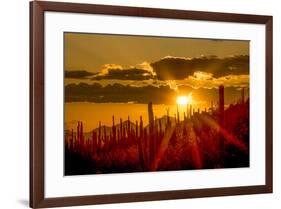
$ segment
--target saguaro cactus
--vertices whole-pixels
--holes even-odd
[[[222,85],[220,86],[219,87],[219,130],[220,128],[219,133],[220,150],[221,155],[221,159],[223,160],[224,152],[224,138],[222,134],[222,130],[224,127],[224,86]]]
[[[155,139],[154,135],[155,137],[154,122],[154,116],[153,111],[152,102],[149,102],[148,105],[148,110],[149,126],[149,163],[150,165],[153,161],[155,156]]]
[[[220,126],[223,127],[224,125],[224,86],[222,85],[220,86],[219,87],[219,110]]]
[[[116,128],[115,124],[114,115],[112,117],[112,129],[113,143],[114,145],[116,142]]]

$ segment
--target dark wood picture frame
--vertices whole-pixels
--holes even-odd
[[[251,194],[266,193],[272,193],[273,189],[273,177],[272,152],[273,148],[272,141],[272,73],[273,63],[272,59],[273,37],[272,33],[273,29],[273,20],[272,16],[267,16],[238,14],[207,12],[191,11],[160,9],[100,5],[35,1],[30,3],[30,207],[35,208],[39,208],[63,206],[72,206],[96,204],[115,203],[145,201],[191,198],[218,196]],[[104,195],[46,198],[44,194],[44,46],[44,11],[96,14],[116,15],[127,16],[150,17],[195,20],[227,22],[246,23],[261,24],[265,25],[266,37],[266,74],[266,99],[265,103],[266,111],[266,144],[265,148],[266,154],[266,174],[265,185],[216,188],[153,192],[135,193]]]

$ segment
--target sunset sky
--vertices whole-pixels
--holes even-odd
[[[119,35],[92,34],[72,33],[64,33],[64,40],[65,99],[66,102],[85,101],[100,103],[108,103],[112,102],[123,103],[133,102],[134,103],[146,103],[150,101],[157,104],[173,104],[177,95],[186,95],[192,93],[195,102],[208,102],[212,100],[217,101],[217,88],[220,84],[225,86],[225,97],[226,103],[231,103],[239,99],[241,92],[241,87],[249,88],[249,41],[200,39],[165,37],[154,37]]]
[[[64,104],[63,113],[64,117],[65,161],[65,175],[72,175],[161,171],[249,167],[249,107],[249,48],[250,42],[246,40],[219,40],[187,38],[144,36],[72,33],[66,32],[64,36]]]

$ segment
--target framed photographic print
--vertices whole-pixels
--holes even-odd
[[[175,199],[247,194],[272,193],[272,17],[268,16],[191,11],[83,4],[34,1],[30,3],[30,207],[35,208]]]

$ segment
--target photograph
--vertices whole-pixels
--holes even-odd
[[[198,198],[203,205],[210,205],[208,201],[203,204],[201,200],[216,197],[259,194],[273,193],[274,184],[273,173],[274,102],[273,97],[273,80],[279,77],[273,75],[273,14],[269,13],[227,10],[219,11],[223,6],[219,4],[211,4],[210,10],[191,9],[190,4],[175,9],[174,5],[167,6],[148,7],[144,5],[101,4],[39,1],[31,1],[29,5],[29,152],[29,206],[33,208],[42,208],[124,203],[159,201]],[[256,199],[247,205],[260,205],[258,195]],[[172,208],[175,201],[170,201]],[[251,8],[244,5],[240,8]],[[6,111],[10,119],[10,112]]]
[[[107,174],[120,173],[168,171],[204,169],[238,168],[249,167],[249,115],[250,99],[249,80],[250,44],[249,40],[205,39],[189,37],[172,37],[106,34],[64,32],[64,163],[64,175]]]

